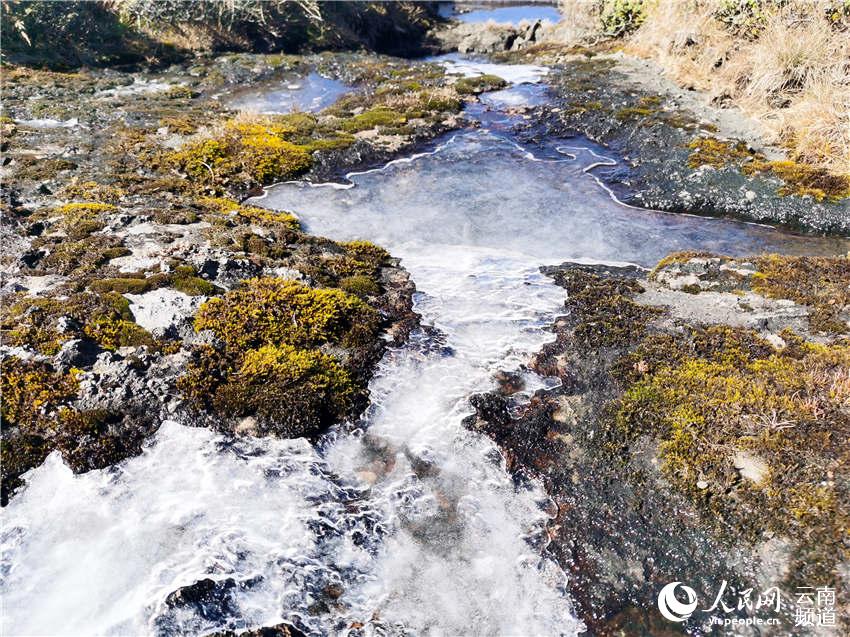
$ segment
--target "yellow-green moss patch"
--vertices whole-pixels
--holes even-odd
[[[712,348],[680,351],[677,357],[666,356],[642,367],[647,373],[628,388],[615,407],[615,425],[629,441],[645,434],[658,440],[662,471],[676,487],[696,498],[737,529],[758,534],[767,531],[789,535],[802,546],[802,556],[818,553],[819,559],[803,560],[795,567],[805,569],[804,576],[827,577],[836,563],[850,556],[844,540],[849,521],[850,494],[842,477],[850,474],[850,458],[845,444],[850,434],[850,419],[844,407],[850,397],[850,385],[847,381],[850,364],[850,345],[814,345],[797,341],[781,350],[772,350],[754,334],[742,336],[739,330],[716,331]],[[744,451],[766,468],[758,482],[740,477],[734,462]],[[743,511],[760,510],[761,519],[753,519]],[[756,345],[755,351],[741,346],[744,341]]]
[[[746,174],[771,174],[781,179],[785,182],[778,192],[783,195],[789,195],[810,196],[819,201],[827,199],[836,200],[850,197],[850,176],[832,173],[825,169],[811,166],[792,161],[769,161],[759,160],[747,165],[744,170]]]
[[[229,350],[247,350],[267,344],[277,345],[286,344],[302,347],[331,342],[347,345],[365,342],[372,338],[377,328],[377,313],[359,299],[340,290],[328,289],[314,289],[295,281],[273,278],[260,278],[246,281],[243,287],[230,292],[223,297],[211,299],[199,309],[195,322],[196,330],[212,330],[226,345]]]
[[[789,299],[812,308],[809,319],[813,330],[825,332],[844,333],[848,332],[846,323],[839,319],[839,315],[850,302],[850,259],[843,257],[798,257],[774,255],[766,255],[755,260],[758,271],[753,278],[753,290],[768,297]]]
[[[481,76],[465,77],[456,81],[454,85],[455,90],[462,95],[477,94],[487,91],[497,90],[506,87],[507,83],[503,78],[490,74],[479,75]]]
[[[751,159],[757,155],[747,149],[747,145],[742,142],[731,142],[708,137],[699,137],[689,143],[688,148],[692,151],[688,159],[689,168],[697,168],[706,165],[719,169],[734,163]]]

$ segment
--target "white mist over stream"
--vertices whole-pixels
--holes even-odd
[[[538,266],[573,259],[651,263],[674,249],[700,248],[738,254],[769,249],[794,252],[817,249],[817,241],[792,237],[758,226],[641,211],[620,205],[583,169],[599,159],[588,150],[549,149],[542,160],[487,128],[454,134],[427,154],[354,176],[348,185],[281,184],[255,203],[297,212],[308,231],[340,240],[369,239],[401,258],[417,286],[416,308],[428,328],[415,332],[409,344],[387,353],[370,387],[373,403],[360,430],[332,432],[317,449],[302,440],[242,439],[235,442],[206,430],[165,423],[141,455],[111,469],[73,476],[56,455],[26,476],[28,487],[7,506],[2,541],[3,635],[198,634],[224,628],[239,629],[288,621],[317,634],[345,634],[352,625],[368,635],[574,635],[582,628],[571,612],[563,572],[539,554],[548,518],[545,494],[538,485],[518,484],[509,476],[493,442],[462,427],[470,394],[492,388],[494,372],[519,368],[551,335],[546,329],[562,307],[564,292],[539,273]],[[169,609],[164,600],[170,592],[205,578],[236,580],[229,607],[213,616]],[[529,375],[529,394],[543,382]],[[516,104],[517,92],[507,94],[504,103]],[[331,584],[340,595],[322,597]]]

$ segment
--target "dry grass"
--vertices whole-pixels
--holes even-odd
[[[844,174],[850,173],[850,28],[829,22],[827,7],[841,4],[827,0],[789,0],[780,6],[763,1],[760,15],[745,27],[735,27],[719,19],[720,11],[730,3],[723,0],[657,0],[646,4],[646,20],[627,40],[626,51],[656,61],[677,83],[708,92],[715,104],[723,106],[735,105],[761,123],[769,141],[784,146],[792,159]],[[586,11],[588,3],[578,0],[576,10]]]

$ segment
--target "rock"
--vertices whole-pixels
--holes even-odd
[[[228,617],[233,617],[238,615],[239,610],[233,599],[233,594],[237,586],[236,581],[232,578],[217,581],[207,578],[198,581],[191,585],[182,587],[168,595],[165,600],[166,606],[171,609],[179,608],[192,610],[204,619],[219,622]]]
[[[500,370],[493,376],[497,384],[499,393],[504,396],[509,396],[517,393],[521,391],[525,388],[525,382],[521,374],[517,373]]]
[[[63,316],[58,319],[56,323],[56,328],[57,332],[62,333],[72,332],[81,329],[82,326],[75,320],[71,317]]]
[[[759,457],[751,453],[744,451],[739,451],[734,455],[733,464],[743,478],[751,481],[757,485],[762,483],[769,470],[768,465]]]
[[[306,637],[306,634],[289,624],[282,623],[273,626],[257,628],[248,630],[238,633],[231,631],[218,632],[209,634],[208,637]]]
[[[66,372],[72,368],[84,368],[93,365],[103,351],[92,339],[72,339],[64,343],[56,357],[56,366],[61,372]]]
[[[191,319],[206,298],[201,296],[191,296],[175,290],[166,288],[162,288],[141,294],[127,294],[123,295],[132,303],[130,308],[137,324],[156,335],[161,335],[181,332],[180,327],[190,327]]]

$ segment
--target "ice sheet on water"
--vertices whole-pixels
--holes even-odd
[[[388,248],[393,254],[406,257],[409,247],[439,245],[487,247],[528,257],[529,263],[542,264],[582,258],[600,261],[625,261],[650,266],[672,251],[695,249],[742,255],[773,251],[800,253],[846,249],[846,242],[793,235],[762,226],[719,219],[646,211],[621,204],[585,169],[604,160],[590,150],[565,146],[552,149],[552,158],[540,158],[507,138],[483,129],[457,133],[433,152],[409,161],[396,161],[381,169],[349,175],[354,187],[345,189],[303,184],[283,184],[272,188],[260,204],[275,208],[296,210],[310,232],[344,238],[368,238]]]
[[[511,84],[534,83],[539,82],[550,72],[547,67],[529,64],[504,64],[473,60],[457,54],[447,54],[432,58],[432,61],[440,62],[446,66],[448,71],[465,77],[471,77],[488,74],[496,75]]]
[[[229,98],[228,102],[231,107],[251,112],[265,114],[285,114],[295,111],[316,112],[330,105],[343,94],[352,88],[340,81],[312,72],[305,76],[272,83],[258,90],[253,89]]]

